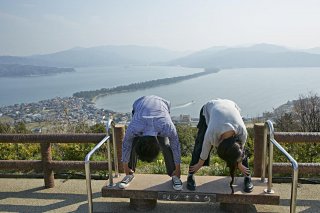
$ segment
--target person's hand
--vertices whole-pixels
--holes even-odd
[[[189,173],[196,173],[201,167],[202,166],[198,164],[200,163],[198,163],[194,165],[189,167]]]
[[[203,166],[204,162],[204,161],[200,159],[197,164],[194,165],[189,167],[189,172],[191,173],[195,173]]]
[[[238,164],[238,168],[241,172],[243,175],[248,176],[250,175],[250,169],[243,165],[242,162],[239,162]]]

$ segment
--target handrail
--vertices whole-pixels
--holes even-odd
[[[85,165],[86,181],[87,193],[88,201],[88,205],[89,213],[92,213],[93,211],[92,193],[91,180],[90,164],[90,160],[91,156],[95,153],[95,151],[99,149],[105,142],[110,141],[109,129],[114,126],[114,122],[110,118],[109,120],[106,125],[106,137],[101,140],[86,156],[85,159]],[[112,170],[111,155],[110,147],[110,143],[107,143],[108,166],[109,176],[109,187],[115,185],[113,182]],[[117,170],[116,173],[118,173]]]
[[[291,213],[295,213],[296,211],[297,188],[298,178],[298,164],[296,160],[274,139],[274,130],[273,123],[269,120],[268,119],[265,123],[265,129],[270,131],[269,132],[269,153],[268,174],[268,187],[264,191],[269,194],[274,193],[272,189],[272,176],[273,154],[273,145],[275,145],[279,150],[279,151],[283,153],[291,163],[293,170],[293,174],[291,190],[290,212]],[[267,158],[266,149],[268,140],[267,139],[267,134],[265,134],[265,136],[263,148],[262,168],[261,181],[265,182],[265,181],[266,156]]]

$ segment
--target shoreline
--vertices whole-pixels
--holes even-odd
[[[103,88],[99,90],[91,91],[83,91],[75,93],[72,95],[75,97],[87,98],[94,102],[101,97],[122,93],[125,93],[137,91],[145,89],[148,89],[160,86],[173,84],[176,83],[187,80],[199,77],[205,75],[213,74],[218,72],[221,70],[217,68],[204,68],[204,71],[188,75],[174,77],[170,78],[166,78],[147,81],[129,84],[127,85],[118,86],[113,88]]]

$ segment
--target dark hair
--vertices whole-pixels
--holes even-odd
[[[139,138],[136,145],[135,146],[135,151],[138,156],[139,159],[143,161],[150,162],[154,161],[157,157],[160,151],[160,148],[159,143],[157,137],[153,136],[144,136]]]
[[[219,145],[217,151],[219,157],[226,161],[227,165],[229,168],[230,175],[232,179],[230,183],[230,187],[232,191],[231,195],[232,193],[233,195],[234,191],[233,187],[235,171],[237,167],[237,161],[242,155],[242,147],[238,141],[239,140],[235,137],[229,137],[231,138],[224,139]]]

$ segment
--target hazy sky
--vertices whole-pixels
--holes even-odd
[[[0,0],[0,55],[27,55],[41,53],[49,53],[67,49],[78,46],[85,47],[104,45],[126,45],[130,44],[162,47],[173,50],[199,50],[215,46],[229,46],[259,43],[272,43],[294,48],[308,48],[320,46],[320,0],[314,0],[112,0],[31,0]]]

